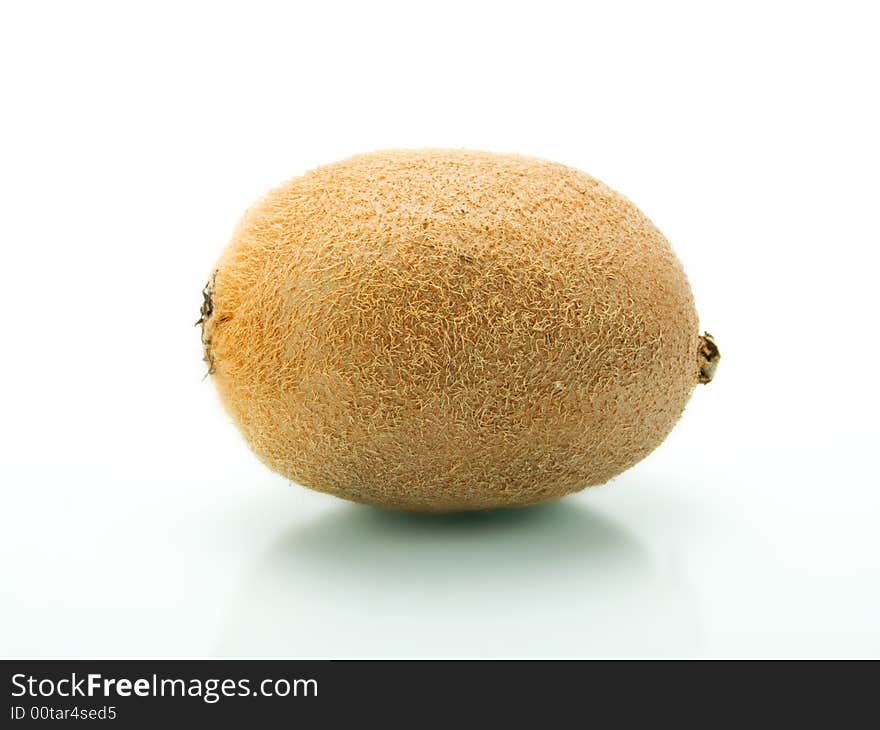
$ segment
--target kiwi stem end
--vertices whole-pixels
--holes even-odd
[[[214,284],[216,276],[216,272],[214,272],[202,291],[203,301],[200,311],[200,319],[194,324],[201,327],[201,341],[203,346],[204,360],[209,367],[205,377],[214,373],[214,363],[211,348],[211,339],[208,331],[208,325],[213,313],[213,300]]]
[[[720,351],[711,333],[705,332],[700,338],[699,350],[698,351],[700,367],[699,368],[699,383],[704,384],[711,382],[714,377],[720,358]]]

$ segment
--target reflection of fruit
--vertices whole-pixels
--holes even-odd
[[[684,272],[664,237],[634,205],[593,178],[564,166],[528,158],[461,151],[393,151],[361,156],[312,171],[276,189],[249,210],[217,266],[203,306],[203,340],[210,369],[226,407],[261,460],[297,483],[353,500],[406,509],[446,511],[534,503],[607,481],[654,450],[675,424],[698,380],[709,380],[718,358],[713,339],[699,337],[693,300]]]

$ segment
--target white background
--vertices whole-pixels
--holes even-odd
[[[371,3],[5,3],[0,14],[0,275],[2,418],[0,540],[0,656],[283,656],[287,657],[578,656],[880,656],[880,494],[877,463],[878,68],[877,20],[869,3],[447,3]],[[542,156],[586,170],[633,199],[670,238],[690,276],[704,328],[716,335],[724,356],[714,383],[697,390],[681,423],[660,450],[610,484],[534,510],[439,518],[392,515],[309,492],[268,471],[251,455],[206,382],[196,327],[201,288],[241,212],[266,189],[319,164],[376,148],[422,146],[465,147]]]

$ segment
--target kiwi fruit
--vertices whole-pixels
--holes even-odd
[[[606,482],[653,451],[673,428],[697,383],[711,381],[720,353],[711,335],[701,335],[687,276],[664,236],[631,202],[592,177],[562,165],[527,157],[455,150],[394,150],[359,156],[313,170],[268,193],[245,214],[204,291],[201,323],[205,358],[224,405],[256,455],[271,468],[298,484],[354,501],[400,509],[441,512],[533,504]]]

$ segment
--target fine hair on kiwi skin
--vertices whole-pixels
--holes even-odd
[[[215,270],[211,277],[202,290],[203,301],[200,310],[200,317],[194,324],[201,327],[201,340],[203,348],[203,360],[207,366],[205,378],[212,375],[214,371],[210,337],[205,333],[207,323],[213,313],[212,297],[213,293],[213,283],[216,276]],[[712,335],[705,331],[700,338],[699,384],[707,384],[713,380],[720,358],[720,351]]]
[[[205,362],[226,408],[253,449],[267,465],[299,484],[349,499],[396,509],[441,512],[533,504],[605,482],[653,451],[675,424],[695,384],[711,382],[721,355],[712,335],[699,333],[689,284],[666,239],[630,201],[582,172],[533,158],[454,150],[395,150],[360,156],[314,170],[270,192],[247,212],[203,291],[200,324]]]

